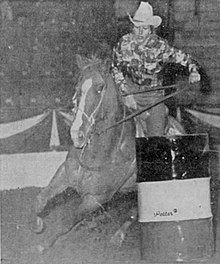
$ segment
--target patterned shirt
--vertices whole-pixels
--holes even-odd
[[[158,84],[157,80],[158,78],[158,74],[162,69],[163,63],[178,63],[188,68],[190,72],[195,71],[197,72],[198,68],[192,59],[190,55],[185,53],[180,50],[170,46],[167,41],[161,38],[153,33],[146,37],[141,43],[137,41],[136,36],[130,33],[122,37],[117,46],[114,50],[114,60],[113,73],[116,83],[120,84],[125,83],[125,77],[127,76],[135,83],[141,85],[149,85],[153,86]]]

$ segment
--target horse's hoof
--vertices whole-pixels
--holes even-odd
[[[112,237],[110,240],[110,244],[118,247],[122,247],[121,246],[125,238],[125,233],[123,231],[119,229]]]
[[[42,220],[43,219],[37,216],[36,221],[33,223],[32,221],[31,225],[31,229],[34,233],[38,234],[42,233],[45,229],[46,227],[44,221]]]
[[[40,254],[44,254],[46,250],[46,248],[45,247],[41,245],[37,245],[36,248],[38,253]]]
[[[38,214],[40,214],[43,210],[46,204],[43,199],[42,196],[38,195],[35,202],[35,207],[34,205],[35,209],[35,212]]]
[[[43,255],[47,250],[47,248],[39,244],[40,245],[35,245],[30,247],[29,252],[32,254]]]

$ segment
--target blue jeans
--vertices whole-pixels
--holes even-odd
[[[141,125],[144,131],[145,136],[149,137],[150,136],[161,136],[165,134],[165,129],[167,121],[166,105],[163,102],[147,111],[136,117],[137,120]],[[142,94],[133,95],[134,101],[135,101],[137,110],[140,110],[147,106],[149,106],[155,103],[158,99],[162,99],[164,96],[164,92],[162,91],[152,91],[154,92],[149,92]]]

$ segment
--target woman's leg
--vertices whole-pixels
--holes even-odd
[[[138,117],[141,121],[142,125],[144,120],[144,128],[145,134],[147,137],[152,136],[161,136],[165,134],[165,129],[167,121],[166,119],[167,119],[166,107],[164,103],[159,103],[161,104],[157,105],[143,113]],[[153,105],[156,101],[163,98],[164,96],[163,92],[159,91],[155,92],[149,92],[140,95],[134,96],[137,106],[138,109],[143,109],[144,107]]]
[[[165,134],[165,129],[167,120],[166,119],[166,108],[164,104],[165,103],[162,103],[158,105],[149,110],[149,114],[146,120],[147,132],[147,136],[161,136]]]

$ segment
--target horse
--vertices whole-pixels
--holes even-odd
[[[71,226],[64,226],[56,233],[49,237],[44,245],[40,245],[40,250],[42,251],[52,246],[59,236],[68,232],[74,226],[81,221],[90,213],[94,211],[112,199],[115,193],[119,192],[126,193],[136,189],[136,162],[135,143],[136,127],[133,117],[117,125],[113,125],[123,119],[129,114],[129,110],[125,105],[122,97],[115,83],[110,70],[111,64],[110,60],[103,61],[97,58],[88,59],[78,56],[76,61],[81,72],[81,76],[76,88],[76,92],[74,98],[76,105],[75,117],[71,127],[70,132],[73,143],[64,162],[58,169],[48,186],[42,189],[37,197],[35,206],[36,220],[36,226],[35,233],[41,233],[44,229],[44,222],[41,214],[50,200],[67,189],[68,187],[72,187],[80,196],[80,202],[74,212],[74,219]],[[130,216],[135,219],[134,214]]]
[[[78,103],[77,111],[71,129],[71,136],[73,140],[73,144],[70,148],[65,161],[58,169],[47,187],[42,189],[36,199],[35,212],[37,216],[36,221],[37,227],[35,232],[40,233],[43,229],[44,224],[43,220],[40,216],[48,202],[50,200],[58,194],[64,191],[69,187],[74,188],[81,198],[81,202],[75,212],[76,217],[72,224],[74,225],[84,219],[86,215],[100,207],[103,204],[112,199],[113,195],[120,189],[125,189],[135,185],[135,125],[132,119],[103,133],[99,134],[98,131],[102,128],[110,125],[121,119],[127,115],[127,111],[122,102],[118,91],[115,87],[114,81],[109,71],[110,63],[101,61],[86,62],[78,57],[78,67],[81,69],[82,75],[76,89],[76,96]],[[59,236],[69,231],[65,227],[57,233],[53,235],[45,244],[39,248],[42,250],[49,248]]]

